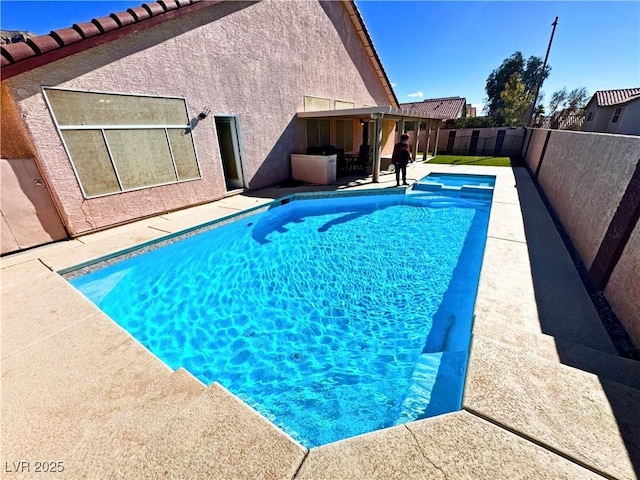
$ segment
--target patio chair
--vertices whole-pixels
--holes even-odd
[[[363,144],[359,146],[359,151],[357,161],[355,162],[354,169],[358,171],[365,172],[369,169],[370,165],[371,149],[370,145]]]

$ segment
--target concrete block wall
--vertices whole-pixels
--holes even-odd
[[[634,136],[538,129],[530,129],[524,142],[522,155],[552,207],[560,219],[588,272],[589,280],[595,288],[602,291],[636,346],[640,348],[640,228],[637,223],[640,212],[640,136]]]

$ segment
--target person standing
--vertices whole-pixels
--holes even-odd
[[[407,143],[409,136],[405,133],[401,133],[400,140],[397,144],[395,144],[392,156],[392,162],[395,167],[395,171],[397,186],[400,186],[400,174],[402,174],[402,179],[403,185],[408,185],[406,178],[407,165],[411,162],[411,154]]]

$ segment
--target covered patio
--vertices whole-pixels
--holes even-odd
[[[393,147],[397,140],[396,132],[404,132],[406,124],[410,122],[414,123],[414,139],[418,138],[421,126],[424,123],[428,131],[436,130],[436,140],[433,146],[435,156],[437,152],[437,141],[442,119],[422,117],[411,110],[401,109],[391,106],[375,106],[370,107],[298,112],[296,117],[306,121],[306,141],[307,153],[316,153],[321,154],[334,153],[338,154],[338,172],[352,171],[354,166],[372,174],[372,181],[377,184],[380,180],[380,171],[386,169],[390,164]],[[412,157],[418,160],[419,142],[412,142]],[[430,147],[428,135],[423,151],[425,158]],[[356,139],[360,139],[359,147]]]

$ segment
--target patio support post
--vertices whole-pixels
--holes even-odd
[[[425,155],[423,160],[426,161],[427,159],[430,143],[430,138],[432,130],[432,122],[430,119],[428,122],[428,127],[426,135],[425,150]]]
[[[434,148],[434,157],[437,156],[438,142],[439,138],[440,124],[438,124],[436,128],[436,134]]]
[[[405,131],[405,121],[404,117],[402,117],[399,123],[398,128],[398,134],[396,137],[395,142],[396,144],[399,140],[399,136]]]
[[[381,150],[382,124],[383,115],[378,113],[375,117],[375,135],[373,145],[373,174],[372,183],[379,183],[380,170]]]
[[[414,136],[414,140],[412,148],[412,157],[414,161],[417,159],[418,147],[419,140],[420,128],[421,119],[419,118],[415,121]]]

